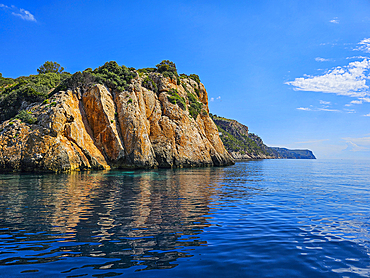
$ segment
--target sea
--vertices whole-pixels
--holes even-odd
[[[370,277],[370,160],[284,160],[240,161],[233,166],[221,167],[178,169],[140,170],[131,171],[123,170],[79,172],[65,174],[17,173],[0,175],[0,277],[209,277]]]

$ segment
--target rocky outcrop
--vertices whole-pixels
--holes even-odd
[[[316,159],[316,158],[312,151],[304,149],[303,150],[297,149],[291,149],[275,147],[270,147],[270,148],[275,156],[279,158],[292,159]]]
[[[219,131],[219,135],[226,149],[227,149],[234,159],[238,160],[253,159],[264,159],[277,158],[263,142],[261,138],[254,134],[248,132],[248,127],[240,123],[235,120],[229,119],[215,115],[211,115],[211,117],[215,123]]]
[[[186,78],[175,80],[157,73],[150,73],[140,77],[138,74],[125,91],[114,91],[100,84],[92,86],[85,90],[80,88],[58,92],[50,100],[30,105],[26,109],[37,122],[32,124],[16,119],[7,120],[0,125],[0,171],[51,171],[55,172],[94,169],[125,168],[185,167],[202,166],[219,166],[233,164],[233,159],[225,149],[218,133],[217,127],[209,116],[207,93],[202,83]],[[188,112],[194,100],[201,109],[194,117]],[[150,79],[156,86],[156,90],[147,89],[144,85],[143,78]]]
[[[266,146],[260,137],[252,133],[248,133],[248,127],[236,121],[215,115],[210,114],[219,131],[219,135],[224,144],[225,147],[230,153],[235,160],[267,159],[278,159],[282,158],[291,159],[316,159],[311,150],[292,150],[284,148],[272,147]]]

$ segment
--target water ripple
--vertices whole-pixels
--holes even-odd
[[[370,277],[370,194],[369,187],[370,163],[358,162],[326,161],[265,160],[238,163],[232,167],[193,169],[141,171],[115,171],[50,175],[13,174],[0,176],[0,259],[1,277],[33,277],[51,275],[60,277],[161,276],[188,277],[193,275],[215,277]]]

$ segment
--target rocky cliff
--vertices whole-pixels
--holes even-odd
[[[118,83],[94,84],[97,78],[84,84],[76,77],[63,84],[63,91],[55,90],[44,102],[32,103],[23,103],[21,113],[11,119],[3,121],[0,125],[0,171],[50,171],[54,172],[78,170],[120,168],[138,168],[212,166],[233,165],[233,159],[225,149],[216,126],[209,115],[207,93],[203,84],[184,75],[167,76],[157,71],[138,71],[130,69],[133,78],[119,87],[112,86]]]
[[[279,158],[294,159],[316,159],[316,158],[311,150],[301,149],[303,150],[297,149],[291,149],[275,147],[270,147],[271,150],[274,155]]]
[[[215,115],[209,114],[215,123],[219,131],[219,135],[225,147],[233,157],[235,160],[254,159],[278,159],[282,158],[291,159],[316,159],[311,150],[292,150],[284,148],[270,147],[264,144],[260,137],[252,133],[248,133],[248,127],[236,121]]]
[[[238,160],[249,159],[260,159],[277,158],[271,151],[263,142],[261,138],[254,134],[248,132],[248,127],[234,120],[229,119],[215,115],[210,114],[217,127],[219,131],[219,135],[225,147],[233,157],[233,158]]]

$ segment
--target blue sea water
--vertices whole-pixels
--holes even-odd
[[[81,172],[69,174],[0,174],[0,277],[252,277],[370,277],[370,161],[336,160],[262,160],[256,161],[240,162],[231,167],[166,170]]]

